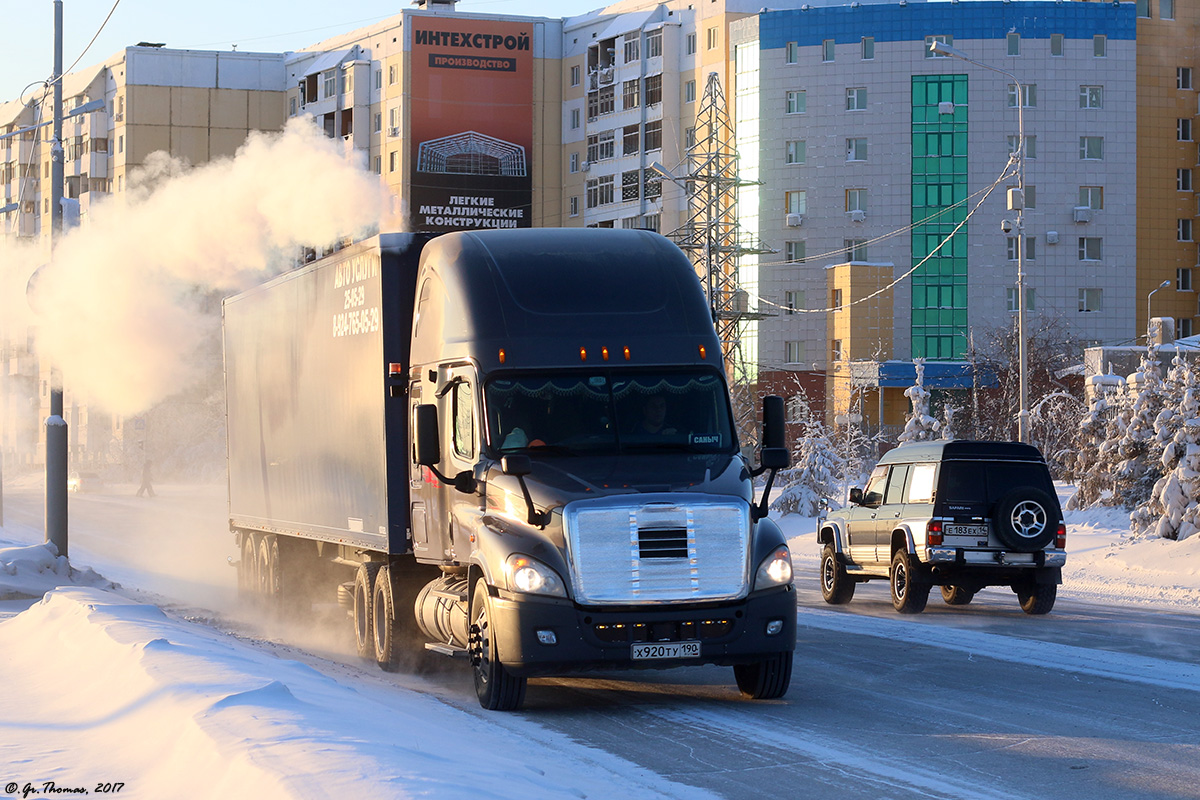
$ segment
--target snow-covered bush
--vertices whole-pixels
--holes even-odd
[[[901,443],[933,440],[941,428],[941,423],[930,415],[929,401],[930,393],[923,387],[924,369],[924,358],[918,358],[913,361],[916,368],[916,382],[903,393],[911,402],[911,413],[907,415],[905,427],[897,440]]]
[[[1200,526],[1200,376],[1184,358],[1176,356],[1166,382],[1167,391],[1175,392],[1179,399],[1176,405],[1167,404],[1155,418],[1155,448],[1160,455],[1158,466],[1164,473],[1154,486],[1148,499],[1130,514],[1131,528],[1137,535],[1152,535],[1170,539],[1185,539],[1196,533]]]
[[[1159,456],[1161,451],[1154,445],[1156,436],[1155,423],[1165,405],[1164,385],[1159,371],[1158,344],[1151,342],[1142,358],[1139,371],[1127,379],[1126,389],[1131,398],[1127,421],[1115,446],[1116,463],[1113,469],[1112,504],[1132,509],[1146,502],[1163,471]]]
[[[825,424],[813,414],[802,395],[795,399],[803,432],[793,447],[792,468],[780,472],[777,479],[782,490],[772,504],[771,508],[781,514],[798,514],[811,517],[817,515],[824,500],[833,508],[841,507],[838,500],[845,462],[835,449]]]
[[[1076,444],[1076,459],[1069,473],[1076,486],[1076,492],[1068,499],[1068,509],[1077,510],[1098,505],[1111,496],[1112,479],[1111,474],[1115,464],[1102,458],[1102,452],[1110,455],[1114,447],[1106,446],[1122,425],[1121,416],[1126,409],[1125,381],[1118,376],[1110,374],[1094,376],[1088,380],[1088,392],[1091,399],[1089,409],[1080,422]]]

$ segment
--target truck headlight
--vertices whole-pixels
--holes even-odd
[[[755,580],[755,588],[759,589],[773,586],[790,584],[793,578],[793,571],[789,549],[785,546],[779,546],[759,566]]]
[[[507,559],[506,566],[509,589],[523,593],[566,597],[565,587],[561,579],[554,570],[536,560],[524,555],[514,554]]]

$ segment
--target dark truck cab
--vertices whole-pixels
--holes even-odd
[[[639,231],[537,229],[447,234],[425,242],[405,241],[405,253],[420,248],[420,261],[409,286],[411,337],[398,342],[384,297],[379,374],[387,373],[377,426],[386,443],[376,484],[387,487],[381,519],[350,516],[351,527],[386,532],[386,541],[329,547],[341,533],[254,525],[233,515],[234,532],[261,550],[266,537],[333,566],[356,567],[354,582],[342,584],[342,596],[353,605],[360,652],[394,670],[412,646],[471,659],[479,701],[487,708],[512,709],[522,704],[527,677],[598,668],[652,668],[707,663],[733,666],[739,688],[751,698],[778,698],[788,689],[796,632],[790,555],[780,530],[753,499],[752,476],[786,464],[779,398],[765,401],[763,466],[753,467],[741,456],[718,341],[696,274],[679,249],[657,234]],[[381,236],[384,285],[389,242]],[[317,542],[293,548],[292,535]],[[279,569],[298,556],[278,557]]]

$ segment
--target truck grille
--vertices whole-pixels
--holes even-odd
[[[656,604],[722,600],[743,597],[748,590],[749,506],[741,501],[696,495],[639,494],[580,501],[568,505],[563,513],[575,599],[582,604]]]

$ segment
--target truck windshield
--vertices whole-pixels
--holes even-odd
[[[646,451],[716,453],[732,452],[736,443],[731,426],[724,382],[717,373],[705,369],[655,372],[593,372],[567,375],[529,374],[493,378],[485,387],[489,442],[494,451],[552,455],[611,454]]]

